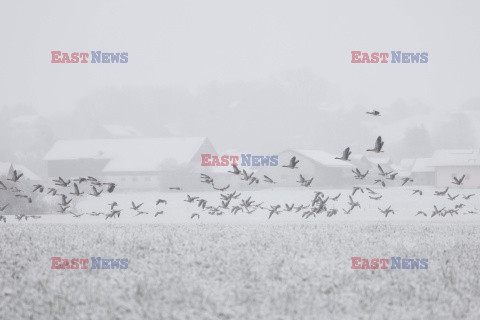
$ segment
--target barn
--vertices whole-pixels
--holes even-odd
[[[29,180],[34,182],[38,182],[42,179],[36,174],[26,167],[22,165],[17,164],[13,164],[9,162],[0,162],[0,177],[3,177],[8,178],[12,176],[14,170],[16,170],[18,174],[23,174],[22,179],[23,180]]]
[[[188,138],[109,139],[69,140],[58,140],[45,157],[49,177],[63,177],[70,178],[90,176],[98,177],[117,184],[119,189],[136,190],[167,190],[171,187],[181,187],[187,189],[194,189],[201,188],[199,173],[205,171],[201,166],[201,153],[217,154],[209,140],[204,137]]]
[[[463,187],[477,188],[480,187],[480,149],[466,149],[464,150],[437,150],[432,157],[432,166],[435,171],[435,185],[438,187],[442,187],[453,186],[452,182],[454,177],[460,178],[461,176],[466,175],[463,183]]]
[[[274,180],[278,182],[275,186],[279,187],[300,186],[298,182],[300,173],[307,179],[314,178],[311,187],[316,188],[335,188],[351,186],[354,182],[353,175],[350,171],[356,168],[349,162],[335,159],[335,156],[327,152],[319,150],[291,149],[282,152],[278,155],[279,159],[279,166],[263,166],[258,168],[257,176],[261,177],[265,174]],[[287,164],[294,155],[300,161],[298,164],[298,169],[292,169],[281,167]]]
[[[432,158],[417,158],[414,163],[411,169],[411,174],[410,178],[414,180],[413,184],[417,185],[432,186],[435,184],[435,169],[432,165]]]

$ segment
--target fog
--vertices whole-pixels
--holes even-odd
[[[405,157],[428,156],[437,148],[477,148],[480,101],[478,87],[480,40],[479,4],[475,1],[371,1],[363,2],[295,1],[160,1],[117,1],[47,2],[26,1],[11,3],[0,12],[1,47],[0,58],[0,102],[2,131],[0,161],[25,162],[35,167],[57,139],[95,138],[94,126],[105,124],[132,125],[147,137],[207,136],[217,150],[235,149],[247,152],[279,152],[287,148],[313,148],[339,153],[347,146],[360,153],[372,146],[376,137],[382,135],[391,156],[399,160]],[[354,64],[350,63],[352,50],[388,52],[395,50],[407,52],[428,52],[429,62],[424,64]],[[106,52],[128,52],[129,62],[124,64],[52,64],[50,53],[55,50],[77,52],[98,50]],[[364,118],[365,110],[380,109],[383,117],[373,126]]]

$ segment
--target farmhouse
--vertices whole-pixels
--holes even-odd
[[[301,186],[298,182],[300,173],[307,179],[314,178],[311,187],[316,188],[331,188],[351,186],[354,180],[351,172],[355,167],[349,162],[335,159],[335,155],[319,150],[290,149],[280,153],[279,156],[278,166],[269,166],[259,167],[256,176],[261,177],[265,174],[274,180],[278,182],[276,186],[282,187],[297,186]],[[299,169],[292,169],[281,167],[287,164],[294,155],[300,161],[298,164]]]
[[[468,149],[466,150],[439,150],[435,152],[432,158],[432,166],[435,170],[435,185],[438,187],[443,187],[452,186],[453,177],[459,177],[466,175],[463,183],[463,187],[477,188],[480,187],[480,149]]]
[[[42,179],[41,178],[26,167],[22,165],[17,164],[13,164],[9,162],[0,162],[0,177],[3,177],[8,178],[12,176],[14,170],[16,170],[18,174],[23,174],[22,179],[25,180],[35,181],[39,181]]]
[[[432,158],[419,158],[415,160],[415,161],[411,170],[411,174],[410,178],[414,180],[414,184],[417,185],[433,186],[435,183],[435,169],[432,165]]]
[[[169,187],[191,188],[196,189],[203,186],[200,182],[199,173],[206,171],[200,166],[202,153],[217,154],[209,140],[203,137],[195,138],[164,138],[134,139],[62,140],[56,142],[44,159],[47,163],[48,177],[56,177],[60,176],[68,178],[91,176],[99,177],[108,181],[117,183],[119,189],[138,189],[151,190],[160,188],[168,190]]]

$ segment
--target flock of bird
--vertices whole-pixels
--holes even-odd
[[[266,212],[268,219],[286,212],[298,213],[305,219],[324,213],[329,218],[339,213],[338,209],[329,207],[330,203],[338,202],[343,195],[342,193],[332,196],[326,196],[322,191],[315,191],[311,199],[306,203],[300,204],[290,203],[269,205],[253,200],[252,196],[241,198],[241,194],[236,191],[226,193],[230,185],[219,187],[211,176],[202,173],[200,176],[201,182],[210,185],[213,190],[221,191],[218,203],[213,203],[198,196],[187,195],[184,201],[194,206],[196,212],[191,215],[191,219],[199,219],[205,213],[211,215],[220,215],[244,213],[251,214],[257,211]],[[118,218],[124,209],[120,209],[118,204],[115,200],[108,204],[108,211],[102,212],[76,213],[70,210],[73,197],[82,197],[88,189],[87,195],[94,197],[100,197],[104,192],[112,194],[117,184],[110,182],[103,182],[96,178],[88,176],[71,180],[60,177],[51,181],[55,186],[33,185],[31,193],[43,193],[60,198],[57,212],[61,214],[71,214],[75,219],[84,215],[97,216],[105,216],[105,219]],[[347,208],[342,209],[344,214],[350,214],[357,208],[361,208],[360,202],[354,198],[357,193],[367,194],[369,199],[376,201],[381,200],[384,196],[379,192],[365,186],[353,186],[352,192],[348,196]],[[32,203],[32,198],[28,191],[19,189],[17,184],[23,175],[14,170],[7,182],[0,181],[0,191],[14,193],[16,198],[24,198],[28,203]],[[387,180],[393,181],[397,180],[398,173],[384,170],[381,165],[377,165],[378,170],[377,177],[373,177],[372,184],[387,187]],[[234,164],[229,172],[250,185],[259,183],[261,178],[254,176],[254,172],[248,173],[245,169],[241,170]],[[439,209],[435,204],[430,217],[444,217],[448,214],[455,215],[468,206],[464,202],[456,204],[449,209],[445,208]],[[458,199],[469,200],[476,194],[461,195],[453,195],[449,193],[450,187],[442,191],[435,191],[434,196],[445,197],[452,202]],[[130,209],[138,216],[151,214],[142,209],[144,203],[136,203],[132,200]],[[365,180],[373,174],[368,170],[362,173],[358,168],[352,171],[355,180]],[[365,151],[379,153],[383,152],[384,142],[380,135],[376,140],[373,148]],[[299,169],[299,161],[294,155],[287,164],[283,165],[281,170],[294,169]],[[152,215],[156,217],[165,213],[157,208],[167,205],[167,200],[159,199],[155,201],[156,210]],[[298,183],[304,187],[310,187],[314,178],[307,178],[300,173]],[[341,161],[350,161],[351,150],[348,146],[343,152],[341,157],[334,158]],[[383,209],[378,207],[379,213],[386,217],[390,214],[396,214],[391,205]],[[39,219],[42,215],[29,215],[21,214],[15,216],[17,220]],[[0,221],[6,222],[6,218],[3,214],[10,206],[6,204],[0,204]],[[464,174],[461,178],[453,177],[452,185],[461,186],[465,178]],[[263,175],[262,183],[275,184],[278,183],[267,175]],[[408,177],[398,178],[403,186],[414,181]],[[415,188],[411,196],[424,196],[424,191]],[[376,117],[381,115],[379,111],[374,110],[366,113]],[[468,210],[462,214],[478,214],[478,209]],[[416,216],[429,216],[425,211],[418,211]],[[170,190],[182,191],[182,187],[171,187]]]

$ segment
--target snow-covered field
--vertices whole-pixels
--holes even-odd
[[[357,193],[354,198],[362,205],[347,216],[343,213],[350,190],[345,191],[338,202],[328,203],[329,208],[337,208],[341,211],[330,219],[323,213],[315,218],[301,219],[301,212],[283,212],[268,219],[268,211],[213,216],[199,209],[196,204],[184,202],[185,193],[163,193],[114,194],[97,199],[89,197],[77,204],[77,212],[108,210],[107,203],[115,199],[124,210],[118,220],[89,216],[49,215],[37,220],[17,221],[10,215],[5,224],[1,222],[0,281],[0,319],[58,319],[62,318],[107,319],[420,319],[480,319],[480,313],[480,241],[480,215],[463,213],[475,207],[477,199],[451,201],[443,197],[433,196],[433,189],[424,189],[424,196],[411,196],[410,188],[383,190],[384,199],[378,201],[370,200],[366,194]],[[128,270],[75,270],[51,269],[51,257],[74,258],[128,258]],[[374,258],[428,258],[428,269],[404,270],[351,270],[351,257]],[[252,199],[267,205],[290,203],[307,204],[312,198],[313,190],[267,190],[243,193],[239,200],[251,195]],[[451,207],[463,201],[468,206],[456,215],[430,218],[433,205]],[[149,214],[135,217],[134,211],[128,209],[131,200],[144,205]],[[219,193],[192,193],[217,206]],[[167,199],[168,203],[159,207],[165,214],[154,217],[157,198]],[[377,210],[390,205],[396,212],[386,218]],[[430,216],[414,216],[418,210],[425,210]],[[193,212],[200,212],[200,219],[189,219]],[[338,190],[330,190],[325,195],[336,196]],[[473,190],[461,190],[465,195]]]

